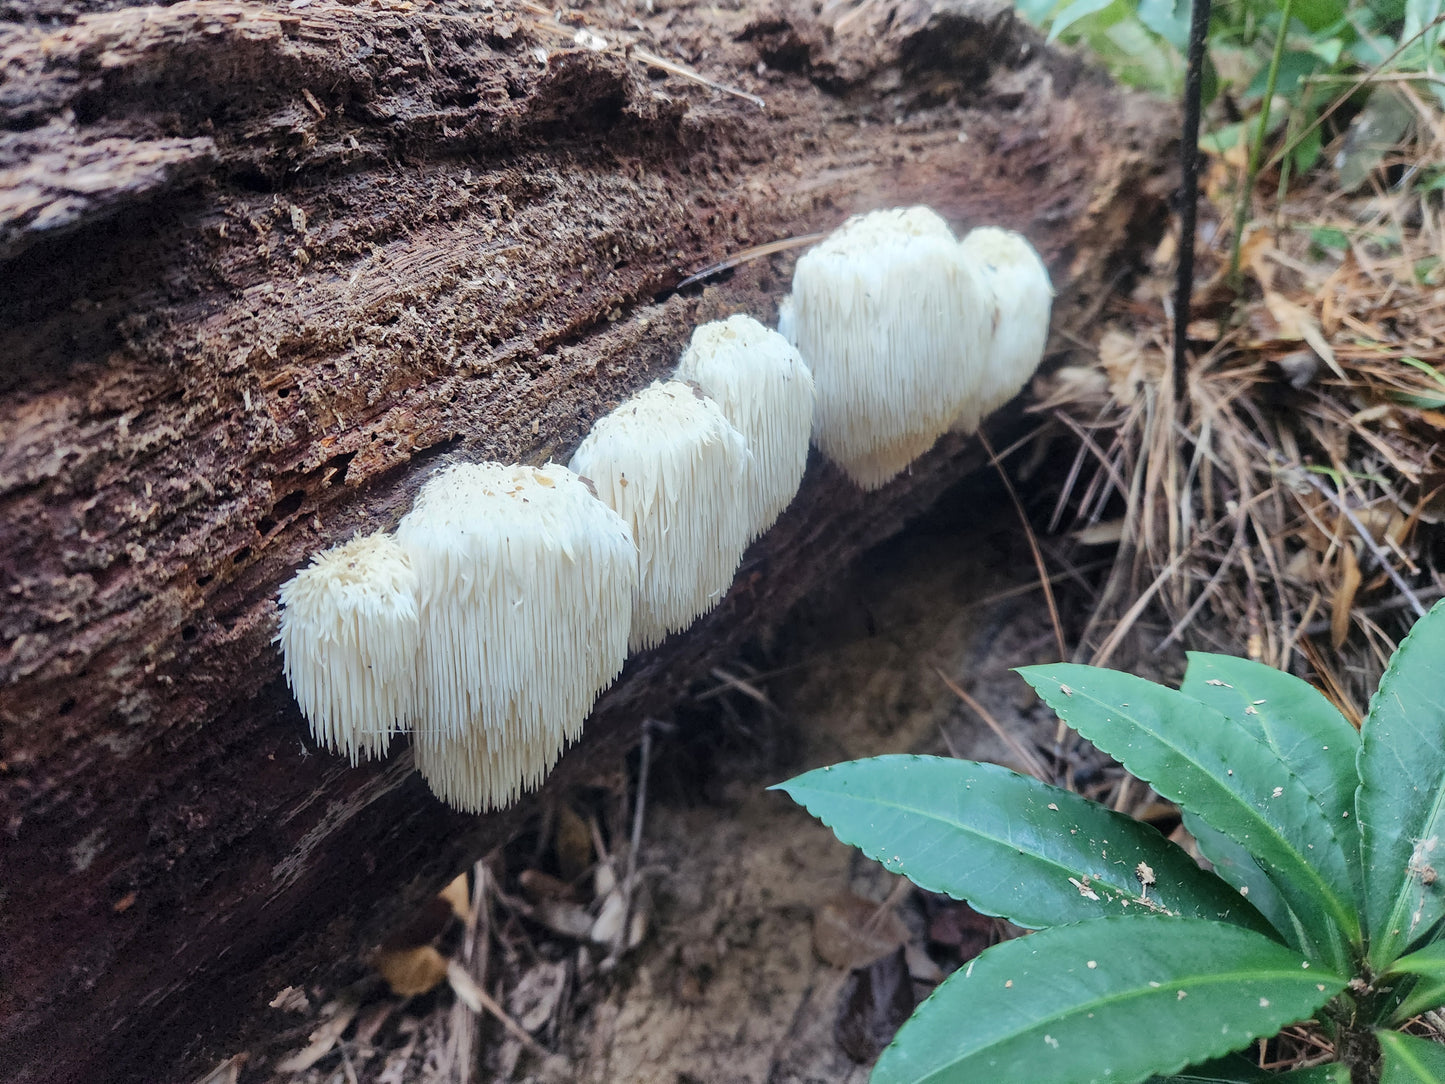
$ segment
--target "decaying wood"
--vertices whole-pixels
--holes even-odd
[[[276,588],[316,549],[397,520],[421,479],[444,458],[563,458],[607,406],[668,369],[695,323],[738,310],[772,318],[790,272],[790,256],[752,262],[704,288],[673,289],[688,274],[750,245],[832,227],[854,210],[925,201],[962,228],[985,221],[1024,229],[1044,251],[1062,288],[1061,320],[1089,309],[1161,216],[1170,117],[1045,49],[998,4],[897,2],[740,12],[684,6],[612,26],[605,7],[584,12],[594,37],[507,3],[260,4],[212,0],[91,12],[16,1],[0,26],[0,693],[4,903],[0,913],[0,1057],[10,1081],[183,1080],[208,1059],[234,1052],[271,997],[375,938],[386,918],[513,831],[537,804],[482,818],[453,814],[434,801],[402,755],[356,770],[311,749],[272,648]],[[933,500],[981,459],[973,443],[949,437],[907,477],[866,498],[817,461],[786,518],[754,548],[724,605],[695,629],[632,661],[548,786],[581,780],[759,625]],[[745,93],[730,95],[638,60],[651,54]]]

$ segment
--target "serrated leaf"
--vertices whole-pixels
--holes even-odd
[[[1342,1063],[1335,1062],[1308,1068],[1295,1070],[1268,1077],[1269,1080],[1278,1084],[1351,1084],[1351,1076],[1348,1067]]]
[[[1150,1077],[1147,1084],[1252,1084],[1273,1078],[1253,1062],[1238,1054],[1231,1054],[1197,1064],[1167,1076]]]
[[[1180,691],[1216,709],[1266,742],[1317,798],[1331,823],[1352,816],[1354,791],[1358,783],[1355,762],[1360,743],[1359,733],[1319,689],[1298,677],[1248,659],[1191,651]]]
[[[1376,1031],[1382,1054],[1382,1069],[1378,1084],[1438,1084],[1445,1079],[1445,1045],[1391,1031]]]
[[[1018,671],[1067,724],[1124,765],[1126,769],[1251,852],[1304,926],[1317,952],[1334,966],[1347,969],[1350,954],[1346,943],[1360,940],[1360,922],[1352,901],[1353,883],[1341,844],[1303,783],[1261,739],[1232,723],[1226,716],[1184,694],[1127,674],[1072,663],[1026,667]]]
[[[1202,1065],[1189,1068],[1171,1076],[1151,1078],[1148,1084],[1254,1084],[1267,1081],[1271,1084],[1351,1084],[1348,1067],[1338,1062],[1278,1074],[1266,1072],[1240,1056],[1234,1055],[1227,1059],[1221,1059]]]
[[[1360,833],[1369,960],[1380,972],[1445,915],[1445,878],[1434,873],[1445,856],[1445,706],[1445,603],[1438,603],[1415,626],[1397,650],[1376,691],[1362,726],[1358,771],[1361,782],[1356,799]]]
[[[1179,691],[1216,709],[1269,745],[1315,798],[1345,857],[1356,893],[1360,887],[1358,832],[1353,825],[1354,792],[1358,784],[1356,760],[1360,744],[1359,733],[1322,693],[1303,679],[1247,659],[1190,651],[1188,667]]]
[[[1287,944],[1303,951],[1309,939],[1273,883],[1246,849],[1228,837],[1216,831],[1191,811],[1182,810],[1184,828],[1193,836],[1201,852],[1214,867],[1214,873],[1234,888],[1261,913]]]
[[[902,1028],[875,1068],[871,1084],[939,1084],[956,1081],[1027,1081],[1031,1084],[1131,1084],[1227,1053],[1310,1015],[1343,987],[1344,980],[1313,966],[1299,954],[1247,929],[1200,919],[1114,917],[1057,927],[992,947],[949,977]]]
[[[850,762],[812,771],[777,786],[835,831],[837,837],[927,890],[966,900],[976,909],[1032,929],[1107,915],[1165,912],[1233,922],[1267,933],[1269,924],[1246,901],[1152,828],[1073,793],[994,765],[946,758],[895,755]]]
[[[1445,942],[1437,941],[1396,961],[1388,973],[1379,983],[1384,986],[1397,985],[1407,982],[1414,983],[1399,1005],[1393,1012],[1389,1021],[1393,1024],[1401,1024],[1421,1012],[1445,1005]]]

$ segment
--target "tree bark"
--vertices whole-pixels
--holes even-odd
[[[435,802],[403,753],[358,769],[317,753],[278,673],[275,591],[315,550],[397,521],[423,478],[445,459],[563,460],[599,414],[672,366],[693,325],[739,310],[770,320],[791,273],[791,254],[760,258],[678,291],[685,276],[755,244],[835,227],[849,212],[927,202],[961,229],[990,222],[1024,230],[1052,264],[1063,323],[1090,312],[1163,218],[1173,116],[1047,49],[996,2],[891,0],[817,14],[807,6],[735,11],[683,4],[615,27],[602,7],[565,26],[528,7],[483,3],[264,4],[210,0],[137,8],[10,0],[0,21],[0,557],[0,808],[5,818],[0,948],[0,1060],[10,1081],[181,1080],[242,1044],[276,992],[351,957],[398,912],[515,830],[538,807],[535,795],[505,813],[463,817]],[[666,712],[694,678],[870,544],[889,535],[982,460],[976,443],[949,436],[907,476],[866,497],[816,460],[794,507],[752,550],[723,605],[691,630],[632,660],[544,790],[552,791],[614,766],[644,716]],[[685,65],[728,90],[669,73],[654,57]]]

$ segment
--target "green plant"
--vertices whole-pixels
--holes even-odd
[[[1018,671],[1063,720],[1179,806],[1213,873],[1155,830],[1067,791],[994,765],[929,757],[889,756],[819,768],[779,786],[844,840],[919,885],[1039,932],[992,947],[950,976],[904,1025],[873,1071],[874,1084],[987,1080],[1044,1084],[1102,1081],[1445,1081],[1445,1047],[1399,1032],[1412,1017],[1445,1003],[1445,880],[1435,874],[1445,832],[1445,602],[1419,621],[1394,655],[1359,732],[1315,689],[1300,679],[1243,659],[1192,653],[1180,691],[1122,673],[1072,664],[1033,666]],[[1312,1015],[1334,1048],[1334,1063],[1271,1076],[1230,1052]]]

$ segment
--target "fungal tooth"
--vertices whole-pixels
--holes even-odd
[[[694,383],[716,402],[730,423],[742,434],[752,455],[747,486],[747,517],[752,538],[769,529],[797,493],[806,465],[814,397],[813,377],[796,349],[780,334],[764,327],[750,316],[736,315],[727,319],[698,326],[679,362],[676,378]]]
[[[358,537],[313,556],[311,563],[280,589],[281,623],[277,639],[283,655],[283,672],[318,744],[347,756],[354,766],[359,759],[384,756],[393,734],[407,725],[415,706],[414,677],[419,635],[416,573],[404,551],[389,535],[379,533]]]
[[[750,536],[743,490],[751,464],[746,442],[712,399],[695,395],[693,387],[680,381],[657,381],[599,420],[574,454],[570,468],[594,481],[600,499],[618,512],[631,528],[639,554],[639,577],[633,601],[630,649],[636,650],[656,645],[668,634],[683,629],[716,604],[731,584]]]
[[[429,480],[396,532],[418,575],[420,642],[415,750],[417,766],[439,797],[460,809],[476,812],[504,806],[541,782],[569,741],[576,740],[599,692],[614,680],[625,659],[638,557],[627,524],[594,496],[584,481],[562,466],[530,467],[487,463],[450,466]]]

